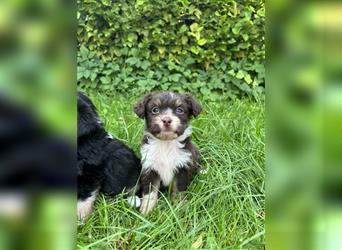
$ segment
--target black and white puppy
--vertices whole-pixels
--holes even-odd
[[[77,99],[78,114],[77,149],[77,168],[78,172],[77,181],[77,193],[78,197],[77,208],[78,218],[82,221],[86,220],[92,211],[94,202],[99,191],[107,195],[116,195],[122,192],[123,190],[128,191],[134,187],[140,175],[141,169],[141,163],[132,150],[106,132],[101,122],[94,106],[90,99],[82,93],[78,92]]]
[[[144,96],[134,107],[134,112],[141,118],[145,119],[145,131],[141,149],[142,165],[141,185],[142,199],[140,208],[140,212],[144,214],[148,213],[156,206],[158,197],[158,190],[165,188],[171,185],[173,198],[178,192],[185,191],[199,167],[199,153],[195,146],[191,141],[191,132],[190,119],[199,115],[202,109],[199,103],[189,94],[181,94],[170,92],[154,92]]]

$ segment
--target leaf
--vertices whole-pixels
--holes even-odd
[[[244,74],[245,75],[243,71],[241,70],[240,69],[236,75],[236,78],[240,79],[244,78]]]
[[[120,69],[119,65],[117,64],[115,64],[112,66],[112,70],[115,71],[119,71]]]
[[[195,21],[194,23],[190,25],[190,30],[195,33],[196,32],[198,31],[199,27],[199,26]]]
[[[77,81],[78,81],[83,78],[84,75],[83,72],[79,72],[78,74],[77,72]]]
[[[192,52],[197,55],[198,53],[199,55],[199,48],[197,46],[193,46],[190,48],[191,52]]]
[[[233,38],[232,38],[228,40],[228,43],[231,44],[235,43],[237,41]]]
[[[166,49],[164,48],[166,47],[158,47],[158,49],[159,53],[163,55],[164,54]]]
[[[131,65],[131,66],[136,64],[140,61],[138,59],[134,57],[131,57],[127,59],[126,60],[125,62],[130,65]]]
[[[85,70],[87,71],[84,71],[84,78],[88,79],[90,75],[90,71],[89,70]]]
[[[97,86],[96,82],[92,82],[90,85],[91,88],[96,88]]]
[[[80,51],[80,55],[84,57],[88,57],[87,56],[89,52],[89,51],[86,47],[82,46],[81,45]]]
[[[199,39],[197,42],[197,44],[201,46],[205,44],[206,44],[207,40],[202,38],[203,39]]]
[[[135,8],[137,8],[144,5],[145,1],[143,0],[136,0]]]
[[[199,20],[201,17],[202,12],[198,9],[195,9],[193,13],[194,13],[194,14]]]
[[[129,33],[127,37],[127,40],[132,43],[133,41],[134,43],[137,39],[137,35],[134,33]]]
[[[252,80],[250,75],[248,74],[247,73],[244,77],[244,79],[248,84],[252,83]]]
[[[131,77],[127,77],[126,79],[125,77],[125,82],[131,83],[134,82],[135,78]]]
[[[265,17],[265,8],[262,8],[257,11],[257,15],[261,17]]]
[[[186,25],[182,25],[180,29],[179,30],[180,33],[184,33],[184,32],[188,31],[188,27]]]
[[[96,79],[97,75],[95,72],[92,72],[90,76],[91,81],[94,81]]]
[[[181,38],[181,42],[184,46],[185,45],[188,43],[188,38],[186,36],[182,36]]]
[[[245,42],[246,41],[247,41],[249,37],[248,34],[242,34],[242,36]]]
[[[181,76],[180,74],[173,74],[169,76],[169,80],[174,82],[178,82]]]
[[[150,63],[149,62],[145,60],[146,61],[143,61],[140,65],[141,68],[145,70],[150,66]]]
[[[105,77],[101,77],[100,80],[103,84],[109,84],[110,82],[110,78],[106,76]]]
[[[239,33],[241,29],[241,27],[239,26],[235,26],[232,30],[232,31],[235,35],[239,34]]]

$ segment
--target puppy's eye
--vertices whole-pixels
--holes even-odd
[[[153,107],[151,111],[152,111],[152,114],[158,114],[160,111],[161,110],[157,107]]]
[[[177,107],[176,109],[176,113],[179,114],[183,114],[184,113],[184,109],[181,107]]]

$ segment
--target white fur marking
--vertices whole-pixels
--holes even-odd
[[[163,119],[163,117],[168,116],[172,119],[171,125],[171,129],[174,130],[176,130],[180,124],[181,122],[179,118],[180,117],[177,117],[174,113],[173,115],[173,110],[169,108],[163,113],[165,114],[161,116],[161,119]]]
[[[91,195],[91,196],[84,200],[83,201],[79,200],[77,203],[77,212],[78,220],[82,221],[83,222],[88,218],[91,213],[92,212],[94,203],[96,199],[97,193],[97,191],[94,191]]]
[[[140,212],[145,215],[152,211],[155,206],[156,206],[158,197],[158,193],[157,191],[153,191],[145,195],[143,195],[141,204],[140,208]]]
[[[188,127],[181,136],[173,140],[162,140],[158,139],[151,134],[147,132],[144,133],[148,136],[148,144],[144,144],[141,149],[141,153],[143,161],[143,170],[147,171],[152,170],[156,171],[159,175],[162,181],[165,186],[169,185],[178,169],[178,167],[186,167],[191,160],[191,153],[188,151],[183,149],[185,145],[182,142],[191,135],[191,127]]]
[[[128,196],[130,197],[126,197],[128,198],[126,199],[130,206],[131,205],[133,207],[140,207],[141,203],[141,202],[138,196]]]
[[[113,139],[113,136],[112,135],[108,133],[106,137],[106,138],[111,139]]]

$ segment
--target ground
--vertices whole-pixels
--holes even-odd
[[[130,206],[122,196],[113,198],[100,195],[97,200],[94,212],[86,224],[78,226],[78,235],[77,242],[78,248],[103,249],[252,249],[263,249],[264,242],[265,206],[265,150],[264,103],[254,102],[247,100],[239,100],[229,101],[223,100],[219,102],[202,102],[205,111],[197,118],[193,120],[193,140],[199,147],[202,157],[204,171],[194,179],[186,194],[186,201],[171,202],[168,196],[160,195],[157,207],[152,213],[145,217],[140,214],[138,210]],[[143,122],[131,111],[136,98],[111,97],[110,98],[97,94],[91,96],[108,131],[134,149],[138,156],[143,130]]]

